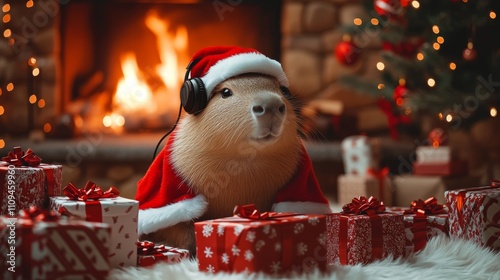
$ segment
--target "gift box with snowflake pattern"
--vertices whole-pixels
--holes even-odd
[[[288,213],[279,213],[267,219],[250,219],[238,217],[230,217],[200,222],[195,223],[196,251],[200,271],[212,273],[221,272],[263,272],[270,275],[285,276],[291,277],[315,270],[324,271],[326,267],[325,229],[325,215],[300,215]]]
[[[383,213],[371,215],[363,215],[335,213],[326,215],[327,237],[327,264],[334,264],[350,265],[363,264],[368,264],[374,261],[390,257],[396,258],[404,255],[405,249],[405,229],[403,219],[403,215],[394,213]]]

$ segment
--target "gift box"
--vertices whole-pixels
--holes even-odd
[[[444,191],[462,188],[465,186],[473,186],[479,184],[481,178],[473,176],[459,176],[455,177],[439,176],[402,175],[397,175],[392,178],[393,196],[393,206],[400,206],[407,207],[411,204],[413,200],[420,199],[424,200],[430,197],[436,197],[438,204],[445,204]]]
[[[47,194],[55,195],[62,194],[62,166],[41,163],[41,159],[34,154],[29,148],[25,153],[19,147],[15,147],[11,152],[0,161],[0,186],[2,190],[0,193],[0,215],[8,215],[12,216],[16,215],[19,210],[25,209],[31,206],[44,207],[46,202]]]
[[[89,181],[83,189],[78,189],[70,183],[65,189],[65,193],[70,196],[64,197],[50,197],[50,209],[66,215],[77,216],[88,221],[93,221],[102,222],[110,225],[111,229],[110,260],[110,267],[137,266],[137,250],[136,243],[138,239],[137,218],[138,220],[138,201],[121,197],[118,196],[118,191],[112,187],[104,193],[100,187]]]
[[[420,146],[416,148],[416,158],[418,163],[430,164],[441,163],[448,163],[455,159],[455,155],[452,151],[451,146],[441,146],[437,147],[427,146]]]
[[[468,170],[466,161],[456,160],[452,160],[454,161],[439,163],[429,163],[413,162],[413,174],[418,175],[428,175],[449,176],[462,175],[467,174]]]
[[[179,263],[182,259],[186,259],[190,257],[189,251],[185,249],[176,248],[168,246],[158,244],[148,241],[137,242],[137,255],[138,257],[137,262],[137,266],[142,267],[148,267],[152,266],[157,263],[172,263],[170,264]]]
[[[195,223],[196,248],[199,270],[210,273],[223,272],[261,272],[282,277],[289,277],[309,272],[313,270],[325,271],[326,267],[325,252],[325,222],[324,215],[299,215],[291,213],[258,213],[253,206],[243,206],[244,210],[239,207],[235,211],[239,216],[210,220]]]
[[[446,203],[449,209],[449,235],[470,240],[476,243],[496,250],[500,250],[500,189],[497,184],[492,186],[460,189],[456,190],[452,190],[445,192]]]
[[[11,279],[105,279],[109,270],[108,253],[110,238],[110,228],[107,224],[60,218],[57,214],[39,210],[34,208],[22,210],[22,214],[14,218],[0,216],[0,237],[2,241],[0,245],[1,254],[0,258],[1,278],[6,280]]]
[[[374,141],[371,141],[367,136],[357,135],[355,136],[346,137],[341,144],[341,150],[344,167],[344,173],[350,175],[365,175],[369,169],[379,169],[379,157],[378,153],[379,148],[375,145]]]
[[[365,176],[351,175],[339,175],[338,180],[338,204],[343,205],[351,202],[353,197],[363,196],[368,197],[372,196],[377,197],[387,206],[392,206],[392,185],[391,180],[386,172],[382,173],[376,173],[379,175],[372,175],[370,174]]]
[[[448,235],[448,212],[445,206],[437,203],[437,200],[434,196],[424,201],[420,199],[412,202],[410,207],[387,207],[385,211],[401,214],[403,215],[404,220],[406,243],[405,255],[420,251],[424,248],[430,238],[440,235]]]
[[[345,205],[341,213],[326,214],[327,242],[327,264],[340,264],[345,265],[368,264],[376,260],[392,257],[396,258],[404,255],[405,247],[405,232],[403,219],[403,215],[396,213],[385,212],[385,208],[382,203],[372,197],[368,199],[362,197],[353,199],[353,202]]]

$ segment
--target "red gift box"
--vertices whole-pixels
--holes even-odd
[[[497,184],[492,183],[492,186],[484,187],[469,188],[446,191],[445,196],[446,202],[449,209],[449,235],[470,240],[476,243],[496,250],[500,250],[500,189]]]
[[[136,264],[140,267],[148,267],[160,262],[165,263],[178,263],[182,260],[190,257],[189,251],[185,249],[176,248],[163,245],[157,245],[151,242],[147,241],[137,242],[138,251],[137,252],[138,259]]]
[[[368,199],[362,197],[354,199],[352,203],[345,205],[342,213],[326,214],[327,240],[327,264],[341,264],[345,265],[366,264],[373,262],[374,260],[386,258],[390,256],[396,258],[404,255],[405,245],[405,232],[403,218],[402,214],[384,212],[385,208],[382,204],[372,197]],[[354,204],[360,204],[356,206],[357,210],[352,210],[346,211],[347,207],[354,206]]]
[[[0,215],[8,215],[12,216],[16,215],[19,210],[26,209],[31,206],[44,207],[46,202],[47,195],[62,195],[62,166],[41,163],[41,159],[37,156],[29,149],[25,153],[20,147],[16,147],[10,152],[0,162],[0,186],[2,190],[0,193]]]
[[[110,229],[108,225],[100,223],[94,223],[69,219],[58,219],[57,214],[32,208],[28,210],[23,210],[22,215],[15,218],[8,218],[0,215],[0,248],[1,254],[0,259],[1,279],[105,279],[109,271],[108,254],[108,249],[110,238]]]
[[[467,163],[463,161],[458,160],[454,160],[444,163],[425,163],[413,162],[413,174],[418,175],[432,175],[445,176],[462,175],[467,174]]]
[[[406,241],[406,247],[405,254],[408,255],[414,252],[418,252],[424,248],[430,238],[440,235],[448,235],[448,212],[444,205],[437,204],[437,198],[431,197],[425,201],[419,200],[413,201],[410,207],[388,207],[386,210],[390,212],[398,213],[404,215],[404,221]]]
[[[211,273],[222,272],[259,272],[284,277],[298,275],[315,270],[326,271],[325,246],[325,215],[301,215],[290,213],[265,213],[251,216],[244,215],[204,221],[195,223],[196,248],[199,270]]]

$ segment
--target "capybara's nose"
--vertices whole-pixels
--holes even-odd
[[[282,115],[284,114],[286,110],[286,106],[284,102],[278,97],[273,96],[269,96],[264,98],[258,98],[261,100],[255,101],[251,109],[252,110],[252,114],[256,117],[258,117],[266,115]]]

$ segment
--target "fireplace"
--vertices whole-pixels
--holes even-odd
[[[16,112],[6,110],[1,126],[14,135],[26,135],[35,130],[44,130],[48,135],[69,136],[54,133],[60,123],[70,119],[78,130],[100,129],[108,133],[164,130],[174,123],[180,105],[179,92],[190,57],[200,48],[211,45],[237,45],[254,48],[275,59],[280,58],[280,25],[281,1],[252,0],[238,1],[176,0],[116,0],[104,1],[82,0],[43,0],[37,1],[3,1],[3,16],[11,17],[5,24],[13,35],[4,34],[7,48],[15,49],[10,55],[16,57],[19,68],[12,78],[6,75],[2,84],[15,84],[16,98],[10,97],[7,103],[8,107],[16,106]],[[37,99],[27,105],[19,106],[27,98]],[[32,75],[34,67],[40,71],[39,75]],[[44,102],[43,107],[38,104],[39,100]]]

